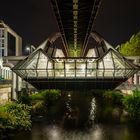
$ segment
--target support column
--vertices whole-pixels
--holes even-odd
[[[13,72],[12,73],[12,88],[11,93],[12,91],[11,95],[11,99],[16,100],[17,100],[16,86],[17,79],[17,75]]]
[[[21,77],[17,76],[17,77],[16,90],[19,91],[21,91],[22,85],[22,81]]]
[[[13,100],[17,100],[17,97],[18,91],[21,91],[22,85],[22,79],[13,72],[12,73],[12,92],[11,97]]]

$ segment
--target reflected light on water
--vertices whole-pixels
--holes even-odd
[[[71,94],[68,94],[68,97],[71,97]]]
[[[103,140],[103,131],[101,127],[99,126],[95,126],[95,128],[92,128],[90,132],[73,131],[72,132],[70,131],[66,131],[60,128],[61,127],[54,126],[52,127],[47,128],[46,133],[47,133],[46,136],[47,139],[45,140]]]
[[[97,127],[96,125],[94,129],[92,129],[91,136],[91,140],[103,140],[104,134],[103,136],[103,131],[101,127],[102,126],[97,125]]]
[[[96,105],[96,101],[94,97],[91,102],[91,106],[89,119],[93,121],[95,118]]]
[[[51,126],[53,127],[49,127],[47,130],[47,132],[48,140],[61,140],[60,136],[61,136],[60,128],[59,128],[56,126]]]

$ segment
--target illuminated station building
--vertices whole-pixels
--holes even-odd
[[[67,0],[67,2],[64,0],[51,0],[52,7],[56,18],[59,29],[59,32],[51,36],[26,58],[15,66],[12,70],[23,79],[31,84],[38,89],[58,89],[71,90],[75,90],[108,89],[113,89],[115,88],[128,79],[138,71],[139,67],[128,60],[124,57],[96,32],[92,28],[98,13],[102,0]],[[61,48],[59,40],[61,40]]]
[[[87,51],[87,55],[84,57],[67,57],[64,51],[58,48],[55,43],[57,39],[61,38],[61,33],[56,33],[53,37],[48,39],[43,43],[33,52],[25,59],[16,65],[12,70],[23,79],[31,84],[38,89],[54,89],[52,88],[61,89],[71,90],[96,89],[113,89],[120,85],[121,83],[125,81],[138,71],[138,67],[126,59],[96,32],[92,32],[89,37],[96,42],[97,46],[94,46]]]

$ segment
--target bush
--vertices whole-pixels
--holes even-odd
[[[103,94],[103,97],[107,99],[107,101],[108,101],[115,105],[122,105],[122,101],[123,95],[122,96],[121,92],[117,91],[113,91],[109,90],[107,92],[106,90]]]
[[[31,105],[31,99],[29,95],[26,90],[21,90],[23,91],[18,92],[18,102],[24,104]]]
[[[53,102],[57,100],[60,96],[61,94],[60,90],[44,90],[40,92],[32,95],[31,96],[32,101],[37,100],[42,100],[46,102],[48,104],[51,102]]]
[[[42,91],[41,91],[37,93],[31,95],[32,107],[32,116],[37,115],[42,115],[46,114],[46,104],[47,106],[51,105],[56,102],[56,100],[60,97],[61,93],[60,90],[44,90]]]
[[[31,126],[31,122],[30,117],[31,119],[30,113],[30,109],[32,109],[28,106],[24,104],[19,104],[11,102],[5,105],[0,107],[0,129],[4,131],[8,129],[19,129],[30,130]]]
[[[136,89],[136,90],[133,91],[132,95],[124,96],[123,100],[122,100],[126,110],[127,111],[129,115],[129,119],[132,121],[136,122],[140,122],[140,91]]]

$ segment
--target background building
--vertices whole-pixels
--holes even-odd
[[[3,56],[18,56],[22,55],[22,38],[14,31],[7,25],[2,21],[0,19],[0,81],[2,82],[4,80],[10,80],[12,77],[12,73],[9,67],[4,67],[3,64]]]
[[[9,92],[12,91],[14,93],[16,89],[15,86],[19,81],[18,79],[16,83],[15,80],[16,78],[17,80],[16,74],[12,72],[10,68],[9,67],[4,65],[3,63],[4,59],[3,57],[8,56],[21,56],[22,54],[22,39],[18,34],[2,21],[0,19],[0,100],[11,98],[9,95]],[[6,63],[8,63],[7,61]],[[4,92],[5,90],[5,94]]]
[[[22,55],[22,38],[14,31],[7,25],[2,21],[0,21],[0,57],[5,56],[18,56]]]

